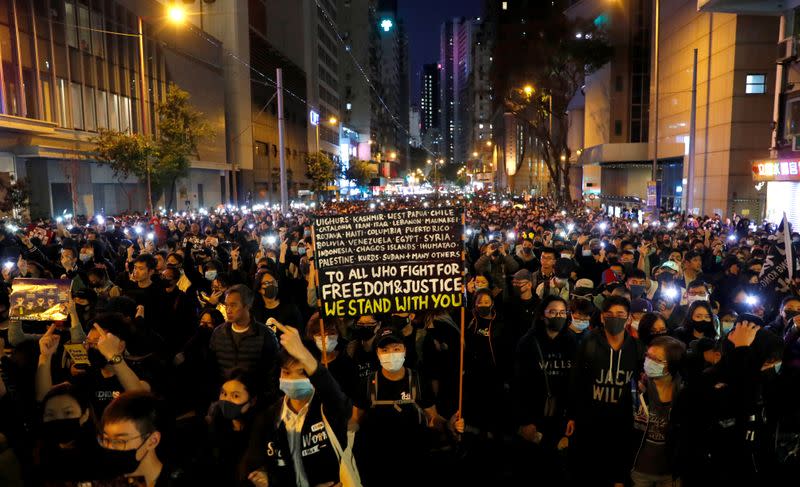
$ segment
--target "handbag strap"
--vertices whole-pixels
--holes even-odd
[[[548,398],[552,396],[550,388],[549,383],[547,372],[543,367],[542,372],[544,376],[547,394]],[[543,363],[544,361],[544,357],[537,338],[534,335],[533,339],[538,353]]]
[[[341,462],[344,453],[343,449],[324,412],[324,408],[321,405],[321,411],[322,419],[329,437],[332,446],[339,462]]]

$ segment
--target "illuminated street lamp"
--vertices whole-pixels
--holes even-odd
[[[392,151],[389,155],[391,160],[395,160],[397,157],[397,153],[394,151]]]
[[[474,158],[477,158],[479,154],[478,153],[477,151],[474,151],[472,154]]]
[[[186,11],[182,6],[178,5],[171,5],[168,10],[168,17],[171,22],[175,24],[181,24],[185,22],[186,18]]]
[[[523,87],[523,92],[524,92],[526,96],[530,97],[533,93],[534,89],[532,85],[528,84]]]
[[[328,121],[330,125],[335,125],[338,123],[338,119],[336,117],[332,116],[331,116]]]
[[[492,141],[488,140],[486,143],[487,148],[488,147],[491,147],[492,145]]]

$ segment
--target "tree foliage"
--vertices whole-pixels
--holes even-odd
[[[27,178],[16,180],[12,179],[8,187],[2,188],[3,192],[0,198],[0,212],[8,213],[13,211],[22,212],[28,208],[30,193],[29,183]]]
[[[529,29],[539,35],[529,36],[535,41],[535,48],[505,44],[502,48],[509,51],[504,57],[517,60],[524,59],[525,63],[508,64],[508,71],[502,81],[497,78],[503,87],[505,109],[515,114],[522,123],[524,131],[524,140],[534,140],[527,149],[536,151],[536,156],[544,160],[550,177],[554,194],[562,204],[569,204],[569,160],[573,149],[568,146],[568,123],[567,108],[570,101],[582,87],[586,76],[597,70],[609,61],[613,53],[602,28],[587,20],[567,18],[563,13],[554,11],[545,17],[541,17]],[[533,92],[526,93],[522,88],[526,85],[533,87]],[[528,155],[523,154],[518,161],[520,165]],[[523,58],[519,54],[523,51],[527,54]]]
[[[328,185],[335,179],[336,165],[332,159],[323,152],[315,152],[307,155],[306,160],[306,177],[310,180],[314,191],[320,191],[325,190]]]
[[[373,176],[372,168],[369,161],[355,159],[350,161],[350,165],[346,172],[345,176],[348,180],[353,182],[356,186],[365,187],[369,185],[369,183]]]
[[[176,179],[187,176],[190,165],[190,157],[198,157],[198,145],[203,138],[214,134],[202,114],[191,105],[189,93],[170,83],[165,100],[157,106],[158,122],[158,132],[155,136],[101,129],[94,141],[98,161],[110,167],[116,177],[126,178],[132,176],[136,177],[141,181],[145,181],[149,170],[153,192],[171,186]]]

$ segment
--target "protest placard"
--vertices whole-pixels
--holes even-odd
[[[372,314],[455,308],[463,306],[463,222],[460,208],[432,208],[317,217],[314,223],[315,259],[319,277],[319,289],[324,317],[351,317]]]
[[[71,280],[58,280],[23,278],[15,278],[12,284],[12,292],[10,296],[10,318],[17,320],[40,321],[65,321],[67,317],[67,307],[70,296]]]

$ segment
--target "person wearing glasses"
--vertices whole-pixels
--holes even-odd
[[[567,302],[561,296],[545,296],[537,314],[534,327],[523,336],[516,349],[512,387],[519,436],[522,440],[517,451],[520,455],[515,463],[521,484],[529,473],[529,463],[533,454],[542,465],[550,465],[553,467],[541,470],[546,477],[539,479],[545,485],[559,485],[564,483],[563,466],[556,467],[561,461],[558,452],[558,445],[562,438],[565,426],[565,409],[568,391],[570,372],[577,348],[577,338],[569,329],[568,323],[570,319]]]
[[[570,381],[571,396],[567,411],[568,424],[565,433],[571,444],[573,433],[577,458],[582,467],[577,474],[586,485],[624,485],[629,475],[630,459],[625,453],[630,447],[627,440],[632,427],[632,384],[634,388],[643,368],[644,348],[640,341],[629,335],[625,330],[631,321],[630,302],[623,297],[609,296],[602,302],[601,317],[602,328],[592,331],[582,342],[577,352]]]
[[[103,414],[98,441],[103,450],[97,460],[105,472],[105,478],[125,477],[130,485],[151,487],[174,484],[175,480],[158,455],[156,449],[162,440],[160,408],[156,397],[146,392],[128,392],[121,395],[112,401]]]

